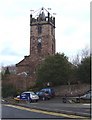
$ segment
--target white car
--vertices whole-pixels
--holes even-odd
[[[92,91],[88,90],[90,91],[88,91],[81,96],[77,97],[76,98],[76,102],[80,102],[80,100],[84,100],[91,101],[92,97]]]
[[[16,99],[21,100],[25,100],[30,102],[35,101],[37,102],[39,100],[39,96],[37,95],[33,92],[27,91],[28,92],[24,92],[19,95],[14,99],[18,100]]]

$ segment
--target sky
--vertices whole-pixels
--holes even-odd
[[[51,14],[56,13],[56,15],[54,15],[56,19],[55,37],[56,41],[56,52],[63,53],[68,57],[71,59],[79,52],[83,49],[85,49],[85,47],[90,48],[90,0],[0,0],[0,65],[3,66],[11,65],[15,64],[19,62],[23,59],[25,55],[29,55],[30,43],[30,15],[31,11],[29,10],[33,10],[35,11],[43,7],[47,9],[48,11],[48,8],[51,8],[51,10],[49,10]]]

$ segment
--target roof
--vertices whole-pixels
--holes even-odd
[[[29,61],[29,56],[24,56],[24,59],[20,61],[20,62],[16,64],[16,67],[21,66],[26,66],[24,65],[28,66],[29,64],[28,65]]]

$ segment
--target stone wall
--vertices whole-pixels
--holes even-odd
[[[6,85],[10,84],[16,88],[16,90],[27,90],[29,88],[34,86],[35,84],[34,78],[32,77],[33,78],[29,77],[26,77],[22,75],[17,75],[13,74],[15,75],[11,74],[13,75],[7,75],[5,79],[7,80],[4,80],[3,84],[8,84]]]
[[[69,85],[71,86],[67,85],[64,85],[56,87],[55,86],[55,90],[56,96],[64,96],[66,94],[68,96],[75,96],[80,95],[91,89],[91,85],[87,84],[78,84],[76,85]]]
[[[15,88],[16,86],[16,90],[21,90],[25,91],[34,86],[35,84],[35,76],[30,77],[30,76],[25,77],[24,75],[19,75],[11,74],[13,75],[8,75],[6,76],[6,80],[3,80],[3,84],[12,84]],[[64,96],[66,94],[68,96],[75,96],[80,95],[91,89],[92,85],[88,84],[77,84],[75,85],[63,85],[55,87],[54,86],[56,96]]]

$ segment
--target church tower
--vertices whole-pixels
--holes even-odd
[[[37,16],[33,17],[32,13],[30,16],[30,55],[42,56],[46,57],[44,56],[55,54],[55,18],[51,16],[51,14],[45,9],[43,8],[42,7],[40,11],[36,11],[39,13],[35,15]]]
[[[41,8],[41,9],[32,14],[30,14],[30,51],[29,56],[25,56],[23,60],[21,60],[17,65],[16,63],[17,70],[17,74],[26,73],[30,76],[31,76],[31,78],[35,79],[35,71],[38,64],[41,64],[42,60],[43,60],[49,55],[54,55],[55,53],[55,17],[52,16],[45,8]]]

